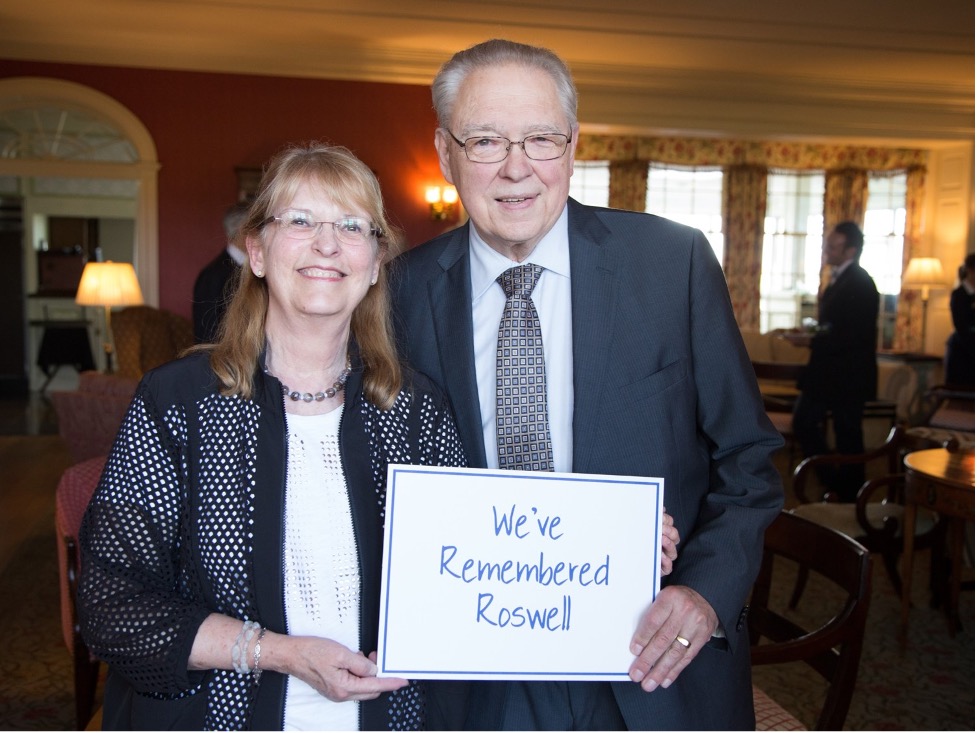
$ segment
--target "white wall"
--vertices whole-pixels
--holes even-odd
[[[943,355],[945,342],[952,330],[949,300],[951,289],[957,285],[956,273],[966,254],[975,250],[975,145],[964,145],[933,150],[928,168],[926,198],[924,217],[924,242],[928,250],[923,254],[938,257],[942,262],[948,288],[932,292],[929,302],[925,349],[927,353]]]

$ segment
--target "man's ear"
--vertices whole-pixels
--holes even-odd
[[[451,152],[451,146],[455,144],[446,130],[442,128],[437,128],[435,134],[434,142],[439,161],[440,169],[447,182],[454,185],[455,183],[449,163]]]

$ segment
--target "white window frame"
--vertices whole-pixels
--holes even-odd
[[[610,175],[610,168],[609,161],[575,161],[573,174],[570,183],[569,195],[580,203],[593,206],[608,207],[609,201]]]
[[[645,211],[701,230],[707,238],[719,262],[724,264],[723,197],[724,171],[722,166],[677,166],[651,162],[648,169]]]

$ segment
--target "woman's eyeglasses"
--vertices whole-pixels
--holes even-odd
[[[353,245],[360,245],[367,244],[372,239],[378,239],[383,237],[383,230],[362,217],[345,217],[335,221],[316,221],[310,212],[299,210],[286,210],[277,216],[272,216],[265,220],[265,224],[275,221],[286,236],[295,240],[309,240],[316,237],[324,224],[331,225],[338,241],[344,244]]]

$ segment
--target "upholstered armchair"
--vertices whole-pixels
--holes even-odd
[[[49,394],[57,416],[59,433],[64,440],[71,454],[73,461],[77,463],[96,456],[104,456],[109,453],[119,427],[134,394],[139,380],[132,377],[103,374],[92,370],[80,373],[78,389],[73,391],[54,391]]]
[[[99,481],[105,462],[105,456],[99,456],[75,465],[65,471],[56,490],[55,523],[59,566],[61,615],[64,640],[73,659],[73,674],[76,704],[76,723],[79,730],[85,730],[92,716],[99,672],[99,660],[93,657],[81,636],[76,607],[78,577],[81,569],[78,545],[78,535],[83,515]]]
[[[132,306],[113,313],[111,322],[117,360],[117,374],[138,379],[147,371],[179,356],[182,351],[194,344],[192,324],[188,319],[173,313],[148,306]]]

